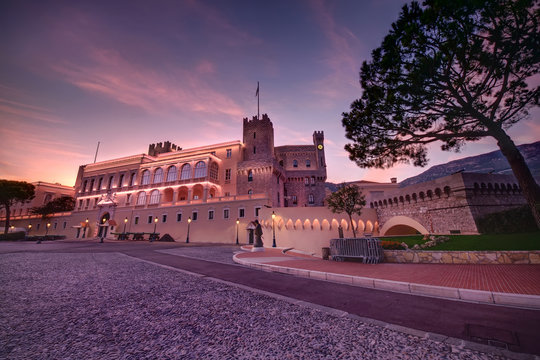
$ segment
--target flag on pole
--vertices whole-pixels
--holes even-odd
[[[255,96],[257,96],[255,97],[259,96],[259,81],[258,83]]]

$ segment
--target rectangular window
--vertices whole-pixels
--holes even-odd
[[[255,207],[255,217],[258,217],[260,212],[261,207]]]
[[[149,223],[147,224],[151,224],[152,222],[152,215],[149,215],[148,218],[147,222]]]
[[[297,205],[297,196],[295,195],[292,196],[292,201],[294,205]]]
[[[253,149],[253,154],[256,154],[256,146],[254,146]]]
[[[167,214],[163,214],[162,217],[162,223],[166,223],[167,221]]]
[[[196,221],[198,217],[198,213],[197,211],[193,211],[192,214],[192,220],[195,221]]]
[[[311,184],[314,185],[315,183],[315,178],[313,175],[311,178]]]
[[[228,196],[226,197],[230,196],[230,192],[225,192],[225,196]]]
[[[137,225],[138,225],[139,221],[139,216],[136,216],[134,219],[134,224]]]
[[[310,178],[306,177],[304,178],[304,182],[306,186],[309,185],[309,179]]]
[[[213,220],[214,218],[214,210],[209,210],[208,213],[208,218],[209,220]]]
[[[308,199],[309,204],[314,204],[314,196],[313,194],[309,194]]]
[[[126,201],[126,205],[129,205],[130,203],[131,198],[132,194],[127,194]]]
[[[90,203],[90,199],[86,199],[86,203],[85,208],[88,209]]]
[[[226,182],[230,182],[231,178],[231,169],[226,169],[225,172],[225,180]]]
[[[309,168],[310,168],[311,164],[310,160],[308,160],[310,159],[306,160],[306,167]]]
[[[181,222],[182,218],[182,213],[177,213],[176,216],[176,220],[177,222]]]
[[[226,149],[226,156],[227,158],[231,158],[232,156],[232,149]]]
[[[68,222],[63,222],[63,229],[66,229],[67,223]]]
[[[41,229],[40,228],[40,224],[38,223],[36,227],[37,230]]]
[[[240,208],[239,211],[239,218],[244,218],[245,216],[245,210],[244,208]]]
[[[223,213],[223,217],[224,219],[228,219],[229,217],[229,209],[224,209]]]
[[[81,209],[83,205],[83,200],[79,200],[79,209]]]
[[[103,178],[100,178],[98,183],[98,187],[97,189],[98,191],[102,189],[102,186]]]
[[[55,221],[54,226],[54,227],[52,228],[57,229],[57,224]]]

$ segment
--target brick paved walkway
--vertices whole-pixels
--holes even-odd
[[[540,265],[478,265],[462,264],[458,265],[444,264],[392,264],[386,263],[373,265],[353,262],[337,262],[296,254],[282,254],[280,249],[265,249],[265,252],[252,253],[248,252],[237,255],[240,259],[248,259],[265,264],[282,266],[291,268],[309,270],[387,280],[455,288],[479,290],[506,293],[536,295],[540,295]]]

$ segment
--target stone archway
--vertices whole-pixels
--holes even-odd
[[[418,233],[425,234],[429,234],[429,231],[421,224],[417,221],[409,217],[403,216],[395,216],[385,222],[379,232],[380,236],[393,235],[409,235]]]

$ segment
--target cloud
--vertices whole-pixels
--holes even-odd
[[[66,124],[67,122],[57,116],[49,109],[19,102],[18,102],[4,98],[0,98],[0,114],[9,115],[15,116],[19,118],[23,118],[32,120],[36,120],[40,122],[44,122],[52,124]]]
[[[96,48],[91,48],[88,53],[88,58],[93,63],[89,64],[77,64],[67,61],[60,64],[51,64],[51,69],[62,76],[64,80],[84,90],[102,95],[124,104],[142,109],[151,114],[157,114],[174,113],[180,111],[189,111],[210,114],[226,114],[232,118],[239,119],[244,111],[233,99],[222,93],[212,86],[211,81],[203,79],[199,74],[203,71],[206,75],[214,70],[211,61],[202,60],[194,69],[167,69],[157,70],[136,65],[123,57],[118,51]]]

